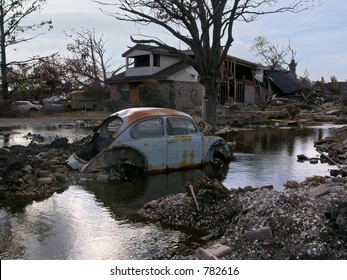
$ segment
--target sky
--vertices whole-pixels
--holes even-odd
[[[321,0],[321,5],[313,9],[295,14],[290,13],[269,15],[250,23],[236,22],[233,31],[234,42],[228,54],[256,63],[261,61],[251,50],[252,42],[258,36],[263,36],[274,45],[286,45],[289,39],[292,47],[296,50],[297,70],[298,76],[304,76],[306,72],[311,81],[321,80],[330,81],[330,77],[334,76],[340,81],[347,81],[347,0]],[[34,40],[16,45],[16,50],[8,50],[7,55],[8,61],[15,60],[24,60],[34,55],[49,55],[56,52],[67,54],[66,47],[69,42],[64,32],[71,33],[72,28],[80,32],[82,28],[95,30],[97,38],[102,37],[105,42],[106,56],[113,58],[110,62],[114,69],[126,62],[122,55],[130,47],[134,45],[129,37],[138,33],[151,34],[167,38],[168,42],[176,47],[181,47],[180,43],[176,38],[170,37],[162,31],[150,26],[142,26],[137,24],[120,21],[103,13],[100,5],[90,0],[48,0],[39,14],[32,14],[28,20],[46,20],[51,19],[53,23],[53,29]]]

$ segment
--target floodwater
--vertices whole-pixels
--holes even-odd
[[[302,154],[310,158],[317,158],[321,157],[314,147],[314,142],[323,139],[332,134],[332,129],[339,127],[326,124],[319,126],[304,126],[289,128],[260,128],[248,131],[241,131],[232,133],[227,136],[228,140],[236,142],[235,160],[231,162],[229,171],[223,183],[230,188],[236,188],[248,186],[259,187],[272,184],[275,189],[279,190],[283,189],[283,184],[289,180],[302,181],[307,177],[315,175],[329,175],[329,170],[335,168],[327,163],[321,163],[319,160],[317,164],[311,164],[310,161],[299,162],[296,157]]]
[[[179,243],[194,241],[197,233],[180,231],[176,229],[164,228],[141,219],[136,213],[145,203],[169,194],[183,192],[185,184],[203,176],[202,170],[192,170],[135,178],[130,182],[124,182],[108,184],[96,183],[88,185],[72,185],[62,193],[57,193],[47,199],[22,206],[0,207],[0,259],[149,259],[164,248],[176,248]],[[287,180],[303,181],[305,177],[315,175],[328,175],[333,166],[326,164],[313,164],[297,161],[297,154],[304,154],[309,157],[317,157],[318,155],[313,146],[315,141],[331,134],[331,125],[322,126],[309,126],[287,129],[271,129],[265,128],[234,132],[224,136],[230,141],[236,141],[235,159],[230,163],[227,170],[217,176],[228,188],[244,187],[248,185],[254,186],[273,185],[275,189],[281,189]],[[45,142],[54,139],[55,135],[66,136],[73,142],[92,132],[88,129],[76,128],[29,128],[24,129],[16,128],[8,132],[0,130],[0,147],[18,144],[27,145],[31,140],[22,137],[29,133],[47,136]]]

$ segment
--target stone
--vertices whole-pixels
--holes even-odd
[[[219,259],[215,256],[209,251],[200,247],[200,248],[197,249],[196,253],[196,257],[201,260],[217,260]]]
[[[217,260],[225,255],[230,254],[232,251],[230,247],[228,246],[223,245],[219,244],[217,244],[212,248],[211,248],[206,249],[199,247],[196,252],[196,257],[201,260]]]
[[[312,197],[318,197],[328,194],[330,191],[328,187],[324,185],[319,185],[318,187],[314,187],[309,189],[307,192],[308,195]]]
[[[340,226],[344,226],[343,227],[346,225],[346,221],[344,215],[345,214],[339,213],[336,219],[335,223]]]
[[[264,227],[254,230],[250,230],[245,232],[246,239],[249,241],[253,241],[257,240],[264,241],[262,240],[272,239],[272,231],[271,227]]]
[[[96,176],[96,181],[101,182],[108,182],[109,178],[110,177],[106,174],[101,173]]]
[[[52,183],[53,179],[52,177],[42,177],[38,179],[38,183],[44,184],[48,184]]]
[[[221,245],[222,244],[218,244],[213,248],[207,250],[213,255],[218,258],[230,253],[231,253],[232,250],[231,249],[229,246]]]

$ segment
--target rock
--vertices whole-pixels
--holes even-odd
[[[253,241],[257,240],[261,241],[265,240],[272,239],[272,231],[271,227],[264,227],[254,230],[250,230],[245,232],[245,236],[248,241]]]
[[[67,147],[68,143],[68,139],[65,137],[60,137],[62,138],[58,138],[52,141],[51,146],[56,148]]]
[[[196,252],[196,257],[201,260],[217,260],[219,259],[210,252],[209,251],[202,248],[198,248]]]
[[[38,183],[43,184],[48,184],[52,183],[53,179],[52,177],[42,177],[37,179]]]
[[[28,172],[32,171],[33,167],[32,169],[31,165],[26,165],[23,169],[23,171]]]
[[[211,248],[208,249],[198,248],[196,252],[196,257],[201,260],[217,260],[225,255],[230,253],[232,251],[230,247],[224,245],[218,244]]]
[[[346,225],[346,215],[342,213],[339,213],[336,219],[335,223],[339,226],[345,227]]]
[[[297,155],[298,161],[304,161],[308,160],[308,157],[306,155],[300,154],[301,155]]]
[[[330,191],[328,187],[324,185],[319,185],[321,186],[310,188],[307,192],[307,194],[312,197],[318,197],[328,194]]]
[[[96,180],[96,181],[101,182],[107,182],[109,181],[109,177],[108,174],[100,173],[98,175],[97,173]]]
[[[299,183],[295,181],[289,181],[291,180],[287,181],[284,185],[283,183],[284,189],[296,189],[300,187],[300,184]]]

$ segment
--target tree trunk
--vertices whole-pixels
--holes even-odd
[[[1,84],[2,96],[3,99],[7,98],[8,94],[8,85],[7,70],[6,51],[5,41],[4,28],[4,19],[3,15],[4,13],[3,8],[1,5],[0,16],[0,28],[1,38],[0,42],[1,60],[1,80],[2,86]]]
[[[217,96],[218,94],[218,83],[217,79],[210,78],[203,80],[203,84],[205,87],[205,97],[203,101],[204,103],[205,110],[204,121],[205,121],[212,125],[212,126],[215,131],[217,124],[217,109],[216,111],[218,100]]]

